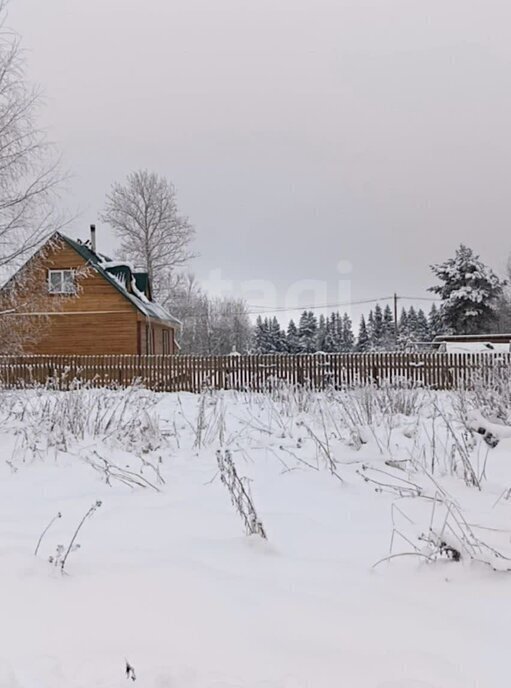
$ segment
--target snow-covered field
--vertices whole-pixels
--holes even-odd
[[[506,400],[490,391],[472,395],[367,388],[318,394],[284,388],[262,395],[226,392],[196,396],[98,390],[63,393],[27,391],[0,393],[0,686],[8,688],[112,688],[126,685],[126,659],[136,672],[136,687],[149,688],[489,688],[509,686],[509,630],[511,622],[511,519],[511,462]],[[218,460],[233,462],[268,538],[249,536],[218,470]],[[61,573],[61,562],[79,522],[94,507],[82,526]],[[482,417],[493,422],[486,438],[471,429],[483,424]],[[60,511],[40,542],[37,557],[33,554],[43,531]]]

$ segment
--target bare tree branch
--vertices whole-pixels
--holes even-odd
[[[169,299],[168,286],[176,269],[184,265],[193,255],[190,245],[194,237],[195,231],[189,220],[178,212],[174,185],[166,179],[146,170],[132,172],[128,177],[125,185],[114,183],[107,197],[102,219],[112,227],[121,241],[121,249],[125,258],[144,268],[148,273],[156,296],[163,304]]]
[[[7,275],[15,269],[52,233],[63,224],[55,209],[56,194],[62,178],[53,147],[42,130],[37,127],[36,121],[41,100],[39,91],[27,84],[25,77],[25,65],[23,52],[20,46],[20,38],[5,26],[7,0],[0,0],[0,267]]]

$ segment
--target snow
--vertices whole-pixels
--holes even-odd
[[[149,303],[149,301],[144,293],[139,291],[136,285],[136,282],[134,277],[132,277],[131,284],[131,288],[134,295],[143,302],[145,303]]]
[[[448,353],[460,353],[467,354],[479,353],[496,354],[509,353],[511,349],[511,345],[508,343],[480,342],[475,342],[466,341],[462,342],[445,342],[445,351]]]
[[[199,395],[84,390],[68,393],[35,391],[1,392],[0,537],[0,686],[7,688],[112,688],[126,685],[125,660],[134,667],[140,688],[496,688],[508,686],[508,629],[511,610],[511,575],[463,556],[461,563],[442,558],[430,562],[413,555],[372,566],[388,555],[393,515],[398,531],[411,540],[443,518],[440,501],[432,516],[432,501],[378,488],[376,483],[417,486],[426,494],[448,493],[483,540],[507,556],[511,553],[508,527],[511,505],[502,493],[511,485],[511,437],[503,431],[497,448],[489,449],[478,434],[466,442],[482,490],[464,483],[459,461],[452,463],[451,439],[443,418],[463,436],[456,395],[413,391],[376,393],[369,388],[335,398],[296,391],[257,395],[225,392]],[[240,476],[250,479],[250,493],[269,540],[247,535],[217,472],[216,450],[229,447]],[[98,499],[103,504],[84,524],[77,539],[81,547],[70,554],[65,575],[47,561],[59,544],[67,544],[81,518]],[[112,478],[108,485],[100,468],[102,457],[154,486],[133,487]],[[63,513],[44,536],[37,558],[33,553],[40,534],[57,512]],[[397,536],[393,552],[408,552],[413,548]],[[413,455],[419,462],[405,471],[397,467]],[[385,400],[384,414],[374,410]],[[473,409],[472,422],[483,420]],[[348,420],[357,409],[358,422]]]
[[[99,265],[106,270],[110,269],[127,267],[132,273],[136,272],[134,265],[129,261],[116,261],[105,257],[100,254],[96,254],[99,259]]]

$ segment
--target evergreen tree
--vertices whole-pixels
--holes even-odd
[[[408,329],[408,341],[412,343],[418,341],[418,328],[419,330],[417,313],[412,305],[408,311],[407,319]]]
[[[371,309],[368,315],[367,323],[366,324],[366,328],[369,340],[368,351],[374,349],[374,344],[373,346],[374,338],[374,331],[375,327],[374,320],[374,313],[372,309]]]
[[[317,332],[316,337],[316,351],[322,352],[326,352],[325,343],[326,345],[327,326],[327,322],[324,315],[322,313],[319,317]]]
[[[410,332],[409,334],[408,314],[405,308],[403,307],[400,314],[398,330],[398,339],[397,343],[400,349],[403,349],[406,345],[408,341]]]
[[[286,336],[282,330],[278,319],[274,316],[268,324],[268,353],[284,353],[287,349]]]
[[[443,328],[442,318],[441,314],[435,303],[433,303],[430,310],[428,317],[428,325],[430,340],[433,341],[435,337],[443,333],[444,327]]]
[[[351,319],[347,313],[344,313],[342,317],[342,329],[341,350],[344,352],[352,352],[354,348],[355,340],[352,328],[352,323]]]
[[[300,345],[299,338],[298,329],[293,319],[291,319],[288,325],[286,337],[287,352],[295,354],[300,351]]]
[[[340,343],[337,328],[337,320],[333,312],[328,319],[326,323],[326,333],[325,338],[324,349],[326,352],[333,353],[339,352],[340,348]]]
[[[383,346],[382,348],[387,351],[391,351],[395,349],[396,345],[396,338],[394,320],[391,308],[388,303],[385,307],[383,314],[383,340],[382,342]]]
[[[269,342],[269,332],[268,321],[267,319],[263,320],[261,316],[258,316],[256,323],[254,335],[254,344],[255,352],[262,354],[268,352]]]
[[[370,342],[369,335],[365,319],[363,315],[361,317],[358,336],[356,347],[357,352],[365,352],[369,351],[370,347]]]
[[[303,353],[314,353],[316,349],[317,319],[312,311],[304,311],[300,318],[298,330],[300,350]]]
[[[456,334],[475,334],[488,331],[496,319],[496,305],[503,292],[503,284],[490,268],[483,264],[479,257],[468,247],[460,245],[454,257],[443,263],[431,266],[433,273],[441,283],[430,288],[432,292],[438,294],[442,300],[441,310],[443,323],[448,330]]]
[[[383,322],[383,313],[380,305],[376,304],[374,311],[373,324],[372,322],[371,342],[373,350],[378,350],[382,348],[383,342],[384,329]]]
[[[417,329],[416,327],[417,340],[420,342],[430,342],[430,336],[428,320],[422,308],[417,311]]]

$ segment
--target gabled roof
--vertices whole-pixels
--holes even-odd
[[[78,253],[81,257],[120,293],[135,306],[137,310],[146,317],[161,321],[172,326],[181,326],[181,322],[169,313],[161,306],[149,299],[147,295],[151,296],[149,277],[145,272],[136,273],[129,264],[121,261],[113,261],[104,255],[96,253],[86,244],[72,239],[57,231],[53,238],[60,238]]]

